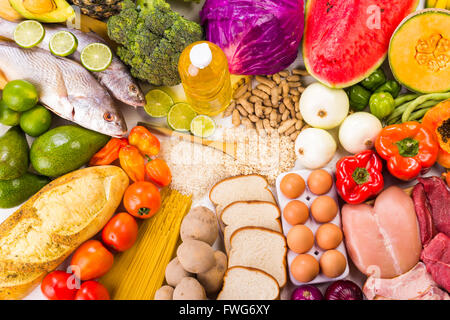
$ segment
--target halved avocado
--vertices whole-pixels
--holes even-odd
[[[8,0],[13,8],[26,19],[31,19],[47,23],[58,23],[67,21],[68,19],[72,19],[75,15],[73,8],[64,0]]]

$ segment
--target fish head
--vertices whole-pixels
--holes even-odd
[[[127,132],[127,126],[124,118],[121,112],[113,105],[114,103],[111,98],[107,99],[107,100],[96,97],[78,97],[69,99],[73,107],[72,115],[73,117],[73,121],[92,130],[114,137],[123,137]]]

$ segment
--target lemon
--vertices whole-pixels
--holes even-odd
[[[198,114],[194,111],[193,111],[190,105],[186,103],[177,103],[171,107],[168,113],[167,120],[168,124],[173,130],[180,131],[188,132],[190,130],[190,126],[192,121]]]
[[[146,96],[146,104],[144,108],[148,115],[156,118],[163,117],[167,116],[170,109],[174,104],[174,102],[170,95],[163,91],[159,89],[155,89],[149,91]]]
[[[211,117],[204,115],[198,115],[191,121],[190,128],[191,133],[199,137],[205,138],[209,137],[214,134],[216,127],[216,125],[214,121]]]
[[[37,21],[31,20],[27,20],[18,24],[14,31],[14,40],[20,47],[25,48],[31,48],[39,44],[44,38],[45,34],[45,30],[42,24]]]

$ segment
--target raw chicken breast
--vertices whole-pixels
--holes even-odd
[[[427,273],[426,266],[420,261],[415,267],[406,273],[392,279],[382,279],[371,276],[368,278],[363,288],[363,291],[366,297],[371,300],[375,299],[379,300],[382,299],[407,300],[411,299],[418,300],[448,300],[449,298],[448,294],[438,288],[436,282],[432,279],[431,275]]]
[[[392,278],[400,275],[408,271],[418,263],[422,246],[420,241],[418,224],[412,199],[400,188],[392,186],[380,193],[375,201],[374,207],[367,204],[351,205],[347,204],[342,207],[342,221],[346,244],[349,255],[356,266],[362,273],[381,278]]]

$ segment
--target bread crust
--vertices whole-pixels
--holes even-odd
[[[113,215],[120,204],[124,193],[129,183],[129,178],[121,168],[114,166],[100,166],[78,170],[61,177],[48,184],[26,202],[0,225],[0,241],[11,233],[15,228],[31,223],[31,227],[41,227],[43,223],[38,214],[38,209],[33,206],[37,201],[47,197],[51,191],[60,186],[69,185],[75,180],[88,177],[90,175],[103,181],[106,200],[100,210],[88,217],[74,233],[70,234],[51,233],[44,230],[38,229],[40,233],[45,233],[37,240],[43,240],[43,247],[50,242],[56,253],[52,252],[54,259],[47,259],[44,253],[37,253],[37,257],[19,256],[13,259],[4,257],[0,249],[0,299],[22,299],[40,283],[47,273],[53,270],[65,260],[77,247],[100,231]],[[91,194],[88,185],[84,191],[77,190],[78,194]],[[74,203],[83,201],[85,199],[75,199]],[[52,211],[53,216],[60,212]],[[24,234],[24,238],[29,234]],[[57,227],[66,227],[62,225]]]

